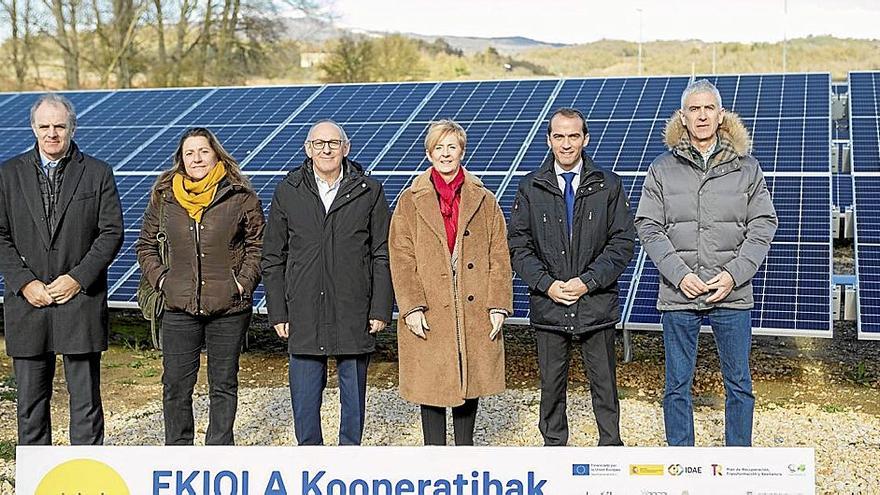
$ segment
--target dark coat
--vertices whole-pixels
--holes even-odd
[[[369,318],[390,322],[393,296],[388,255],[389,208],[380,182],[366,176],[359,165],[347,159],[343,162],[344,174],[334,201],[326,214],[318,192],[311,161],[307,159],[303,166],[289,174],[276,188],[271,206],[264,239],[262,265],[270,324],[290,322],[288,350],[293,354],[324,355],[346,355],[373,352],[375,345],[374,336],[369,333]]]
[[[505,387],[504,348],[502,335],[491,341],[489,337],[491,331],[490,310],[497,309],[512,314],[512,280],[504,216],[493,194],[485,188],[478,178],[466,172],[461,191],[456,243],[456,256],[454,262],[450,253],[437,193],[429,169],[414,180],[412,186],[402,192],[392,220],[390,239],[393,281],[400,311],[398,330],[400,393],[406,399],[415,403],[439,406],[459,406],[467,399],[501,393]],[[413,335],[405,325],[404,316],[419,307],[423,308],[430,329],[425,340]]]
[[[512,266],[530,288],[530,322],[536,329],[551,330],[575,334],[610,327],[620,320],[617,280],[632,259],[635,240],[635,232],[627,198],[623,191],[620,178],[612,172],[597,168],[587,155],[583,154],[584,164],[581,171],[580,184],[576,192],[573,235],[569,238],[565,221],[566,214],[565,201],[554,171],[554,159],[552,154],[538,170],[527,175],[521,180],[510,219],[509,236]],[[565,281],[578,276],[589,289],[572,307],[556,303],[546,293],[555,280]]]
[[[0,270],[5,280],[4,314],[7,354],[14,357],[28,357],[50,352],[65,354],[77,354],[107,350],[108,340],[107,270],[123,243],[123,223],[120,204],[112,169],[108,164],[84,154],[71,142],[56,210],[58,223],[53,233],[48,231],[38,181],[40,158],[36,149],[12,158],[0,166]],[[35,279],[47,284],[67,273],[81,285],[82,290],[65,304],[38,308],[31,306],[21,293],[22,288]]]
[[[203,214],[201,223],[197,224],[177,201],[170,187],[160,191],[165,216],[171,267],[161,265],[156,237],[159,228],[158,207],[151,201],[146,210],[140,236],[136,246],[138,262],[149,283],[155,288],[164,275],[165,280],[162,286],[167,308],[192,314],[210,316],[231,314],[252,310],[251,296],[260,280],[260,260],[264,222],[261,204],[255,192],[244,185],[224,179],[219,186],[214,199]],[[242,285],[244,291],[240,295],[235,281]]]

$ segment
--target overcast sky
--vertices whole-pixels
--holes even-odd
[[[582,43],[603,39],[621,39],[635,41],[639,39],[639,8],[641,12],[643,40],[699,39],[706,41],[780,41],[786,35],[790,38],[829,34],[838,37],[879,39],[880,35],[880,0],[788,0],[786,14],[783,0],[602,0],[333,0],[333,9],[339,17],[338,24],[346,27],[370,30],[424,34],[490,37],[523,36],[546,42]]]

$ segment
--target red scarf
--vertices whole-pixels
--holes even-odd
[[[464,175],[463,168],[460,167],[456,176],[448,184],[436,169],[431,167],[431,180],[438,195],[441,215],[442,215],[447,236],[447,242],[450,253],[453,253],[457,234],[457,227],[459,212],[459,206],[461,198],[461,190],[464,180]]]

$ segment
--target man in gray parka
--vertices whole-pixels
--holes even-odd
[[[665,141],[669,150],[655,159],[648,170],[635,220],[642,246],[661,273],[657,307],[661,311],[666,363],[666,379],[663,406],[667,441],[670,446],[694,445],[693,409],[691,391],[696,359],[698,334],[704,317],[708,318],[717,344],[726,394],[725,413],[725,444],[729,446],[750,446],[751,442],[754,402],[749,364],[751,337],[752,279],[768,253],[778,222],[759,163],[750,153],[751,138],[738,116],[724,111],[719,91],[707,79],[690,83],[683,93],[681,107],[667,123]]]

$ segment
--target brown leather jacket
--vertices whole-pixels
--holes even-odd
[[[251,297],[260,280],[260,261],[264,223],[262,205],[256,193],[242,184],[233,184],[224,178],[213,201],[204,212],[201,224],[197,224],[177,201],[169,188],[161,191],[168,239],[170,267],[160,264],[156,235],[159,228],[158,207],[151,201],[146,210],[140,235],[136,245],[137,257],[142,272],[153,287],[158,287],[160,280],[165,279],[162,285],[166,300],[166,309],[181,311],[191,314],[207,316],[231,314],[252,309]],[[236,281],[242,285],[243,292],[239,293]]]

